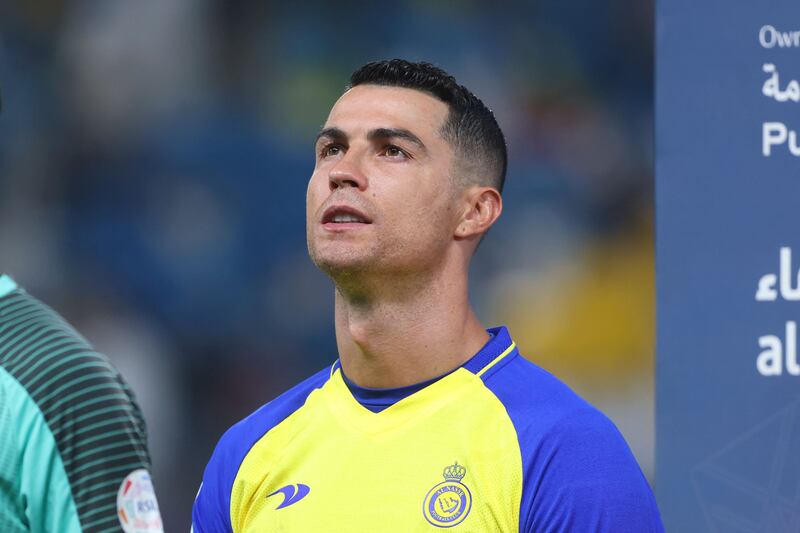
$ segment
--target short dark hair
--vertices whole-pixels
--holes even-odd
[[[476,169],[467,182],[491,186],[502,192],[507,168],[507,150],[504,136],[493,114],[482,101],[445,71],[429,63],[394,59],[369,63],[359,68],[351,75],[349,88],[366,84],[410,88],[430,94],[447,104],[449,113],[441,132],[444,139],[450,143],[456,153]]]

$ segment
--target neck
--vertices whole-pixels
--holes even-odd
[[[465,272],[455,276],[437,276],[421,284],[407,283],[398,291],[398,280],[394,277],[392,290],[360,291],[345,290],[337,284],[335,303],[336,338],[341,362],[347,377],[359,386],[379,388],[401,387],[431,379],[446,373],[464,363],[485,344],[489,336],[477,319],[468,302],[467,277]]]

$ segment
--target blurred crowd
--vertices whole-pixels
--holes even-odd
[[[493,109],[508,139],[510,158],[503,217],[481,246],[472,269],[472,300],[487,327],[505,322],[528,358],[555,373],[609,414],[622,430],[648,476],[653,472],[654,287],[652,217],[652,2],[636,0],[508,2],[300,2],[181,0],[44,1],[0,3],[0,269],[66,316],[121,369],[134,388],[148,422],[156,486],[167,531],[188,529],[190,508],[206,461],[223,430],[296,382],[336,359],[331,284],[306,258],[304,194],[313,165],[313,138],[353,70],[369,60],[397,57],[434,62],[453,74]]]

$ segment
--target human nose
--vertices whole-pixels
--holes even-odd
[[[357,154],[353,154],[351,149],[331,169],[329,173],[329,184],[331,191],[339,188],[352,187],[356,188],[362,191],[366,189],[367,183],[367,178],[361,170],[357,160]]]

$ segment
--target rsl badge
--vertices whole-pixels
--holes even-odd
[[[117,508],[120,525],[125,533],[163,533],[163,527],[158,505],[150,476],[146,469],[136,469],[125,478],[118,489],[117,498]]]
[[[472,501],[471,494],[467,486],[461,482],[468,470],[456,462],[444,468],[442,473],[445,481],[434,486],[427,494],[423,503],[423,513],[427,521],[435,526],[445,528],[452,527],[462,523],[469,513]]]

